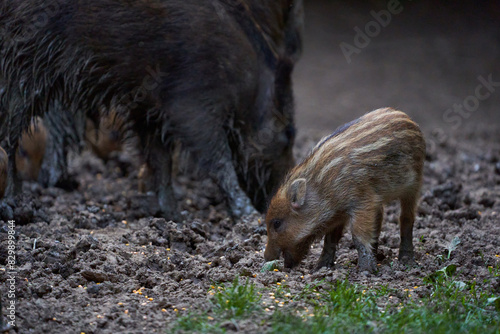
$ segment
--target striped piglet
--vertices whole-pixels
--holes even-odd
[[[313,241],[324,235],[324,247],[316,268],[333,267],[336,248],[346,226],[350,226],[354,243],[358,253],[358,266],[360,270],[373,272],[376,268],[375,254],[377,250],[383,215],[383,205],[393,200],[399,199],[401,204],[400,227],[401,241],[398,260],[409,265],[414,262],[412,232],[416,208],[422,181],[422,174],[425,157],[425,142],[418,125],[404,113],[390,108],[384,108],[370,112],[359,118],[338,128],[334,133],[321,140],[307,157],[289,173],[271,201],[266,216],[268,240],[264,257],[268,261],[277,259],[283,252],[285,267],[290,268],[298,264],[306,255]]]

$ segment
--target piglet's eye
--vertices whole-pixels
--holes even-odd
[[[282,224],[282,220],[277,219],[273,219],[272,222],[272,224],[275,230],[279,229],[280,228]]]

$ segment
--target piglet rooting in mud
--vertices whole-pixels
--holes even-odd
[[[32,121],[28,130],[23,132],[16,153],[16,161],[17,171],[21,179],[24,180],[37,181],[44,157],[47,141],[47,131],[41,118],[37,117]]]
[[[265,252],[266,261],[276,260],[283,252],[285,267],[291,268],[298,264],[307,254],[313,241],[324,235],[324,247],[316,268],[334,266],[336,248],[346,226],[350,226],[354,244],[358,252],[358,270],[373,272],[376,268],[376,254],[383,216],[383,205],[398,198],[401,204],[400,227],[401,240],[398,260],[406,264],[414,263],[412,233],[418,199],[422,181],[422,175],[425,156],[425,142],[418,125],[404,113],[390,108],[383,108],[376,110],[340,127],[332,134],[322,139],[303,162],[296,166],[287,176],[270,203],[266,217],[268,241]]]
[[[124,126],[125,120],[112,110],[107,114],[101,115],[98,126],[88,118],[86,124],[86,141],[93,153],[105,162],[109,160],[112,152],[117,152],[122,151],[124,138]]]

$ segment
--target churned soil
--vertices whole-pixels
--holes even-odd
[[[178,315],[208,307],[210,286],[215,282],[231,282],[237,276],[248,277],[257,287],[270,287],[285,279],[292,293],[298,293],[310,282],[345,280],[368,287],[385,286],[402,292],[409,288],[418,296],[428,296],[432,291],[422,283],[422,278],[450,264],[457,265],[456,280],[476,281],[478,288],[500,294],[500,278],[491,276],[487,268],[500,263],[500,127],[498,107],[500,88],[494,87],[489,98],[483,101],[456,127],[442,120],[446,110],[474,95],[480,76],[500,82],[498,28],[492,29],[482,17],[462,20],[465,15],[482,12],[443,8],[425,0],[409,5],[399,14],[347,63],[339,47],[340,42],[354,43],[356,25],[362,29],[373,18],[369,11],[385,9],[385,2],[373,1],[355,8],[338,1],[310,1],[306,6],[306,31],[303,57],[296,70],[297,122],[299,134],[294,148],[299,161],[319,139],[339,125],[373,109],[388,106],[400,108],[421,124],[428,146],[421,199],[414,229],[414,244],[418,266],[409,270],[397,262],[399,240],[397,203],[387,206],[380,239],[378,272],[370,276],[356,269],[357,255],[349,232],[341,239],[335,268],[310,273],[321,251],[322,241],[314,243],[308,257],[292,271],[261,272],[267,235],[260,216],[234,220],[227,215],[223,199],[212,182],[194,177],[187,171],[177,173],[175,190],[184,221],[175,222],[159,217],[155,195],[137,193],[137,159],[124,152],[105,164],[88,152],[72,159],[71,168],[81,186],[71,193],[55,188],[44,189],[33,183],[24,183],[24,195],[18,198],[16,218],[16,325],[9,333],[162,333]],[[0,282],[6,282],[8,224],[0,220]],[[256,333],[258,320],[240,324],[240,332]],[[460,242],[449,258],[446,248],[456,236]],[[454,23],[463,23],[459,32]],[[399,303],[398,295],[390,302]]]
[[[260,272],[266,240],[261,217],[249,217],[236,221],[227,216],[224,203],[212,182],[193,179],[181,174],[177,177],[176,188],[184,221],[176,222],[154,217],[157,211],[154,195],[137,193],[137,165],[124,166],[125,159],[108,161],[107,165],[87,152],[73,161],[72,169],[78,176],[80,187],[76,192],[66,192],[56,188],[42,189],[36,184],[25,184],[24,200],[37,208],[30,222],[16,222],[16,301],[17,327],[9,332],[30,333],[73,333],[162,332],[179,314],[206,307],[208,302],[210,286],[215,282],[231,282],[237,275],[247,277],[259,287],[273,285],[285,279],[293,294],[301,291],[305,284],[324,279],[326,282],[345,279],[369,287],[385,285],[398,291],[413,289],[418,296],[431,293],[422,282],[422,278],[449,264],[457,265],[456,280],[475,281],[484,290],[500,292],[500,279],[491,277],[487,267],[500,263],[500,141],[498,128],[482,129],[481,136],[472,135],[477,129],[460,134],[436,147],[427,157],[421,201],[414,229],[414,242],[418,267],[408,270],[397,262],[399,238],[397,219],[399,208],[396,204],[388,206],[380,240],[378,273],[373,275],[362,274],[356,269],[357,257],[349,232],[344,236],[339,247],[336,268],[310,273],[321,251],[321,242],[314,243],[310,254],[300,266],[288,272],[280,271]],[[297,154],[300,159],[319,138],[304,133],[298,139]],[[7,253],[7,226],[2,222],[0,234],[0,262],[4,269]],[[457,236],[461,242],[448,260],[446,247]],[[239,329],[243,332],[255,332],[255,321]],[[6,270],[0,270],[0,279],[3,283],[7,277]]]

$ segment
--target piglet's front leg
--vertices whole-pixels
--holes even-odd
[[[324,240],[324,245],[322,253],[314,270],[315,272],[323,267],[332,268],[334,267],[335,261],[336,250],[338,243],[342,236],[343,230],[343,226],[336,227],[332,232],[326,234]]]

